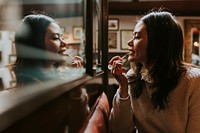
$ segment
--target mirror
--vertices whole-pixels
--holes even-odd
[[[197,27],[193,27],[192,29],[191,27],[191,32],[192,36],[191,34],[192,40],[192,63],[196,65],[200,65],[200,56],[199,58],[200,52],[199,54],[200,49],[200,45],[199,38],[200,40],[199,32],[199,28]]]
[[[199,33],[200,25],[200,21],[198,20],[185,20],[184,23],[184,30],[185,40],[185,44],[184,55],[186,62],[192,63],[198,65],[200,65],[200,43],[199,45],[200,41],[200,31]]]
[[[60,27],[63,35],[63,40],[66,44],[66,49],[65,54],[70,55],[65,58],[65,63],[62,64],[62,69],[60,74],[64,77],[62,79],[66,82],[76,79],[81,76],[85,73],[85,65],[83,62],[83,67],[72,67],[71,63],[75,56],[78,56],[82,58],[85,63],[85,51],[83,21],[83,0],[67,1],[52,1],[46,0],[40,1],[36,0],[32,1],[26,0],[6,1],[1,1],[0,6],[0,66],[0,79],[1,88],[5,89],[15,87],[16,85],[16,74],[11,66],[15,63],[17,57],[15,37],[15,33],[16,29],[19,25],[24,17],[29,14],[40,13],[44,14],[53,18]],[[24,58],[30,59],[34,58],[35,60],[43,57],[42,55],[44,51],[27,47],[23,47],[23,51],[26,51]],[[57,58],[57,54],[49,52],[46,59],[46,55],[44,60],[61,60],[62,56]],[[38,69],[34,71],[38,73]],[[53,80],[57,80],[56,76]],[[55,64],[56,68],[58,66]],[[31,69],[34,67],[32,65]]]
[[[101,36],[102,31],[101,33],[102,23],[102,0],[94,0],[93,3],[93,11],[94,9],[93,16],[93,54],[94,56],[93,65],[95,72],[96,73],[100,72],[102,69],[102,40],[101,38],[102,34]]]

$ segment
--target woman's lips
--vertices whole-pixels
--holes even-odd
[[[135,51],[131,49],[129,49],[129,55],[134,54],[135,54]]]
[[[58,53],[64,55],[66,50],[67,49],[63,49],[58,52]]]

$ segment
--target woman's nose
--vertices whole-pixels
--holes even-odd
[[[128,46],[133,46],[133,38],[131,38],[127,43]]]
[[[67,45],[65,41],[62,39],[60,39],[61,43],[61,47],[65,47]]]

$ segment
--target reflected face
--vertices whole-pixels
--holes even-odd
[[[134,29],[133,35],[132,39],[128,41],[129,51],[130,51],[129,54],[128,61],[131,62],[139,62],[143,64],[146,62],[147,57],[147,53],[148,39],[147,29],[145,25],[142,21],[139,21],[136,25]]]
[[[66,43],[64,42],[62,32],[58,24],[54,23],[51,23],[48,27],[46,32],[45,39],[45,48],[46,50],[54,53],[63,54],[63,52],[67,51],[66,50]]]

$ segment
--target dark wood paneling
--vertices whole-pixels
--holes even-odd
[[[24,5],[22,6],[23,12],[24,15],[29,14],[30,14],[30,11],[39,11],[46,12],[46,13],[55,15],[57,17],[66,17],[77,16],[81,16],[83,15],[83,11],[82,4],[44,4],[46,5],[42,4],[33,4],[29,5]]]
[[[200,6],[200,1],[195,0],[192,0],[188,1],[172,1],[148,2],[109,2],[109,14],[112,15],[142,15],[147,12],[153,8],[158,8],[162,7],[166,8],[177,16],[199,16],[200,14],[200,9],[199,4]]]

